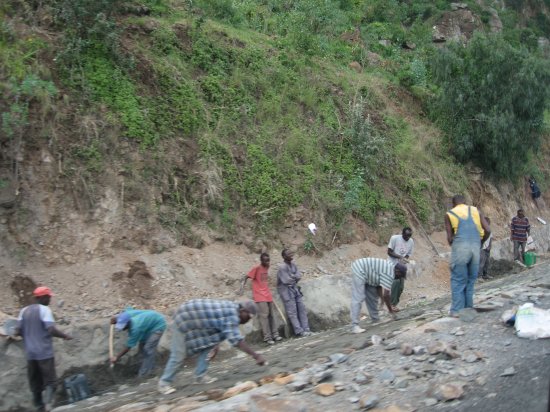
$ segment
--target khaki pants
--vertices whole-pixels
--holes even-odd
[[[273,302],[256,302],[258,309],[259,309],[258,314],[260,325],[262,329],[264,341],[272,340],[279,337],[278,329],[279,325],[275,317],[275,307]]]

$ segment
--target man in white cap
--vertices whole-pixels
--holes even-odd
[[[218,346],[222,341],[226,340],[232,345],[253,357],[258,365],[263,365],[267,362],[262,356],[251,349],[245,341],[239,330],[239,325],[247,323],[257,312],[256,304],[250,300],[238,303],[224,300],[196,299],[182,304],[176,311],[172,328],[173,333],[171,345],[171,353],[163,374],[158,382],[158,390],[163,394],[169,394],[175,392],[172,383],[177,372],[183,361],[187,357],[198,354],[197,364],[195,372],[195,383],[209,383],[214,382],[216,378],[209,378],[206,374],[209,359],[213,358],[217,352]]]
[[[32,292],[37,302],[22,309],[19,315],[17,327],[15,334],[23,337],[24,347],[27,359],[29,385],[33,395],[33,402],[37,411],[52,411],[57,379],[56,375],[52,337],[57,337],[67,340],[72,340],[71,336],[60,331],[56,328],[52,312],[49,306],[53,294],[50,288],[42,286],[37,288]]]

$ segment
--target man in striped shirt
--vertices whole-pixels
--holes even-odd
[[[247,323],[252,316],[257,314],[256,304],[250,300],[239,303],[224,300],[196,299],[182,304],[176,311],[172,328],[173,335],[171,345],[171,353],[163,374],[160,379],[157,389],[163,394],[169,394],[176,391],[171,385],[178,370],[186,357],[198,354],[197,364],[195,372],[195,383],[209,383],[215,380],[207,377],[208,361],[215,356],[219,343],[226,340],[232,345],[253,357],[258,365],[264,365],[266,361],[263,357],[252,350],[245,342],[238,325]],[[209,356],[211,349],[214,353]]]
[[[525,252],[525,248],[528,236],[530,235],[530,227],[529,220],[525,217],[523,208],[517,211],[517,216],[513,217],[511,223],[511,238],[513,245],[514,261],[523,263],[524,260],[523,255]]]
[[[363,301],[365,301],[371,319],[375,322],[379,320],[378,307],[378,298],[381,297],[387,306],[390,313],[394,318],[395,314],[391,304],[390,293],[394,279],[399,279],[406,278],[406,274],[407,270],[406,265],[399,263],[392,263],[384,259],[372,258],[363,258],[355,260],[352,264],[352,292],[351,311],[352,333],[361,333],[366,331],[359,326],[359,317]]]

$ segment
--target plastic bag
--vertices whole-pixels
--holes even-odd
[[[516,314],[515,326],[517,335],[518,337],[531,339],[550,338],[550,310],[546,310],[534,307],[534,303],[526,303],[520,306]]]
[[[529,236],[526,243],[525,248],[526,252],[527,251],[535,250],[536,249],[536,245],[534,239],[531,237],[533,236]]]

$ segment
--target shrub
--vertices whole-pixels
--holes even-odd
[[[438,54],[432,67],[435,81],[441,86],[440,92],[432,107],[432,114],[446,132],[447,141],[453,154],[462,162],[472,162],[496,178],[515,178],[523,171],[529,151],[538,149],[543,122],[543,116],[550,79],[550,71],[543,63],[524,49],[513,48],[497,35],[484,36],[477,34],[467,46],[456,45]]]

